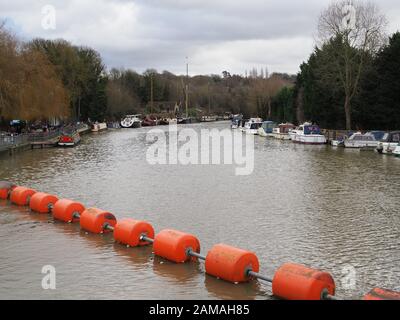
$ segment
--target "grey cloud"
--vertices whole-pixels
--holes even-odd
[[[331,0],[246,0],[94,0],[79,1],[43,0],[36,1],[16,0],[12,1],[0,0],[0,15],[10,20],[22,37],[29,39],[35,37],[64,38],[78,45],[90,45],[101,53],[109,67],[130,67],[140,71],[150,68],[165,69],[175,72],[184,72],[185,56],[190,56],[192,73],[218,73],[229,68],[231,72],[240,73],[252,67],[268,67],[271,71],[296,72],[300,63],[306,60],[312,49],[317,20],[320,12]],[[53,31],[43,30],[40,25],[41,16],[41,6],[51,3],[57,10],[57,29]],[[377,3],[388,16],[391,22],[390,31],[396,31],[399,21],[400,3],[396,0],[382,0]]]

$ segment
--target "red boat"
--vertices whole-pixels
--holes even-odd
[[[61,135],[58,142],[58,146],[65,147],[72,147],[76,145],[80,142],[81,139],[79,134],[78,132],[74,132],[70,134],[67,134],[65,133]]]
[[[143,120],[142,122],[142,126],[145,127],[152,126],[156,126],[157,124],[157,118],[154,116],[146,116]]]

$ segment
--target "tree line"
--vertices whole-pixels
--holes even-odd
[[[89,47],[75,46],[64,40],[53,40],[37,39],[27,42],[21,42],[2,26],[0,30],[0,115],[2,120],[18,119],[30,121],[58,118],[64,121],[88,121],[118,120],[127,114],[185,114],[186,85],[188,85],[189,109],[189,116],[199,116],[212,114],[241,113],[247,116],[273,117],[273,98],[282,88],[294,86],[295,77],[285,74],[268,74],[267,70],[251,70],[247,76],[232,75],[226,70],[219,75],[202,75],[186,77],[166,71],[160,72],[151,68],[140,74],[133,70],[115,69],[107,70],[99,53]]]

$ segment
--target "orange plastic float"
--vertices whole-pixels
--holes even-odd
[[[393,291],[385,289],[378,288],[374,288],[374,289],[364,296],[363,300],[400,300],[400,292]]]
[[[132,219],[127,219],[123,219],[117,222],[115,226],[114,233],[114,238],[117,242],[134,247],[147,245],[150,243],[145,241],[140,240],[141,235],[145,235],[149,238],[154,238],[154,230],[152,226],[148,223],[144,221],[139,221]]]
[[[9,193],[9,189],[3,188],[4,189],[0,189],[0,199],[4,200],[8,199]]]
[[[85,209],[85,208],[81,203],[77,202],[67,199],[61,199],[56,202],[53,208],[52,212],[53,216],[55,219],[70,223],[71,222],[76,222],[80,220],[80,216],[81,214]]]
[[[230,282],[235,283],[246,282],[250,280],[247,274],[249,270],[256,272],[259,272],[259,262],[257,257],[254,253],[223,244],[217,244],[207,253],[205,264],[206,273]]]
[[[6,181],[0,181],[0,200],[7,200],[9,197],[12,190],[16,187],[13,183]]]
[[[198,239],[193,235],[174,230],[163,230],[155,236],[153,246],[154,254],[176,263],[183,263],[189,261],[194,261],[198,259],[189,255],[188,254],[188,250],[198,253],[200,252],[200,243]]]
[[[32,210],[39,213],[50,213],[55,204],[58,200],[58,197],[57,197],[53,195],[41,192],[38,192],[33,195],[32,196],[30,200],[29,205],[31,209]]]
[[[280,298],[288,300],[321,300],[325,290],[329,295],[334,296],[335,292],[335,284],[332,276],[328,273],[306,267],[302,265],[288,263],[285,264],[277,270],[274,276],[272,286],[272,291],[274,295]]]
[[[36,192],[35,190],[24,187],[23,187],[17,186],[19,187],[16,187],[12,190],[10,198],[11,202],[17,205],[22,206],[28,205],[30,201],[30,199]]]
[[[109,226],[113,227],[116,225],[117,221],[114,215],[109,212],[100,209],[94,208],[90,208],[83,211],[80,217],[80,224],[81,228],[87,231],[98,234],[103,233],[108,233],[112,231],[106,228]]]

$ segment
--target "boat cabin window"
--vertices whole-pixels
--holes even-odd
[[[400,133],[397,133],[393,134],[392,138],[392,142],[396,142],[399,143],[400,141]]]
[[[261,124],[259,123],[255,123],[251,124],[250,130],[251,129],[252,130],[256,130],[260,128],[261,126]]]

